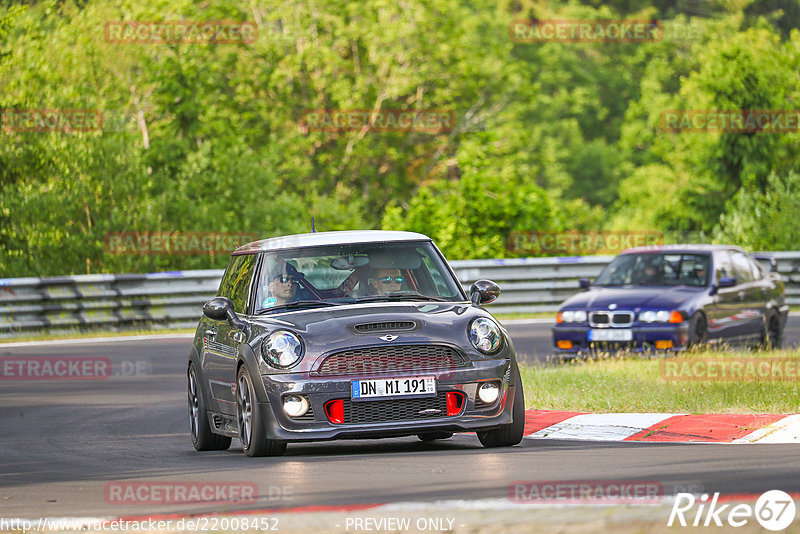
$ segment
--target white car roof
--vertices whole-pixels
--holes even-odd
[[[320,232],[274,237],[249,243],[237,248],[232,254],[235,255],[250,254],[294,248],[344,244],[393,242],[431,240],[428,236],[419,233],[400,231],[368,230]]]

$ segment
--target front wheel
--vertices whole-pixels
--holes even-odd
[[[286,442],[277,441],[267,438],[260,405],[257,400],[251,378],[245,365],[242,365],[237,375],[237,416],[240,440],[245,454],[252,457],[280,455],[286,450]]]
[[[512,423],[503,425],[496,429],[477,433],[479,440],[484,447],[489,448],[511,446],[521,443],[524,432],[525,418],[525,407],[524,394],[520,375],[518,368],[516,370],[514,398],[512,412]]]
[[[689,334],[688,347],[691,348],[701,346],[706,343],[707,335],[707,326],[705,318],[702,314],[696,313],[691,316],[689,326]]]
[[[781,348],[783,334],[780,323],[780,320],[778,316],[773,314],[765,321],[764,331],[762,333],[762,348],[766,350]]]

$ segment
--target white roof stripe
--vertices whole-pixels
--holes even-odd
[[[233,254],[246,254],[294,248],[343,244],[370,243],[430,240],[428,236],[419,233],[400,231],[366,230],[358,230],[354,231],[343,231],[321,232],[275,237],[246,244],[236,249]]]

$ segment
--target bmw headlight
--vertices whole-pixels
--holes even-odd
[[[274,367],[281,368],[289,368],[295,365],[302,359],[304,350],[303,342],[299,336],[289,331],[282,330],[271,333],[263,342],[262,347],[262,356],[266,363]]]
[[[586,321],[587,315],[585,311],[581,310],[566,310],[561,312],[561,322],[568,323],[582,323]]]
[[[683,321],[683,317],[681,313],[677,311],[663,310],[648,310],[639,313],[639,322],[650,323],[656,322],[667,323],[678,323]]]
[[[493,320],[486,318],[477,318],[470,323],[469,332],[469,338],[473,345],[480,351],[486,354],[491,354],[497,352],[500,348],[502,344],[502,338],[499,326]]]

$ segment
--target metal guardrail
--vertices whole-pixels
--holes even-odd
[[[50,278],[0,279],[0,337],[13,337],[36,331],[55,333],[94,329],[117,331],[138,327],[159,328],[194,328],[200,316],[202,304],[216,293],[223,270],[199,270],[125,275],[85,275]],[[486,278],[496,281],[502,289],[502,296],[488,308],[494,313],[554,312],[562,301],[579,291],[577,279],[595,277],[614,256],[567,257],[451,261],[451,265],[466,290],[477,279]],[[800,305],[800,252],[771,252],[777,260],[779,270],[786,285],[787,303],[795,306]]]

